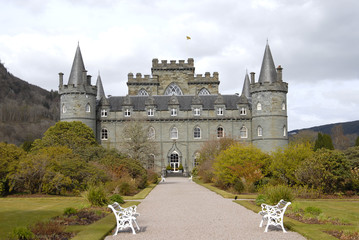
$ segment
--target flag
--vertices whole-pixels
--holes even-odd
[[[189,40],[192,38],[188,36],[187,37],[186,35],[186,39]]]

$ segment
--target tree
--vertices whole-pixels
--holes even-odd
[[[202,179],[205,182],[212,182],[214,175],[213,163],[214,161],[221,151],[223,151],[227,149],[232,145],[238,143],[235,139],[227,137],[222,137],[224,138],[214,138],[204,143],[201,147],[198,153],[199,153],[199,157],[198,162],[199,162],[198,169],[198,174]]]
[[[348,148],[350,146],[349,139],[348,137],[344,135],[343,130],[343,128],[341,124],[333,126],[332,131],[331,129],[333,140],[333,144],[335,148],[335,149],[344,150]]]
[[[272,161],[269,168],[270,173],[272,174],[274,178],[285,184],[294,185],[298,182],[295,173],[298,167],[304,160],[313,155],[312,145],[308,142],[306,143],[290,143],[286,148],[282,149],[278,149],[272,153]]]
[[[298,168],[296,175],[301,184],[320,190],[325,193],[332,193],[344,190],[346,183],[348,183],[351,175],[350,170],[350,165],[345,155],[341,152],[337,150],[331,150],[323,148],[317,150],[313,155],[305,160],[301,164]]]
[[[248,188],[255,182],[259,180],[264,176],[262,172],[262,167],[268,163],[270,159],[269,155],[265,154],[259,149],[251,145],[246,145],[238,143],[233,145],[232,145],[227,149],[219,153],[215,160],[213,166],[216,172],[214,172],[219,184],[223,187],[227,188],[235,185],[238,180],[239,180]]]
[[[32,151],[36,151],[42,148],[53,146],[66,146],[74,151],[74,153],[81,153],[85,154],[87,150],[86,149],[91,146],[98,146],[94,135],[93,130],[86,125],[81,122],[77,121],[72,122],[58,122],[53,126],[48,129],[44,134],[43,138],[35,140],[33,144]]]
[[[297,134],[291,135],[289,137],[289,142],[292,143],[296,144],[305,143],[309,143],[314,146],[315,141],[317,137],[317,133],[311,130],[301,130],[303,131],[299,131]]]
[[[359,135],[356,139],[355,144],[355,146],[359,146]]]
[[[334,150],[334,147],[330,135],[326,134],[321,134],[319,131],[318,136],[316,142],[315,140],[314,151],[315,151],[321,148],[325,148],[327,149]]]
[[[132,121],[125,124],[123,136],[124,136],[124,142],[121,148],[123,152],[127,154],[131,158],[137,160],[144,166],[148,166],[150,159],[150,155],[157,155],[157,147],[154,141],[149,138],[147,129],[145,129],[143,124],[139,121]]]

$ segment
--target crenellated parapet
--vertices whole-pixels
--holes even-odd
[[[278,82],[278,81],[273,83],[265,82],[258,82],[250,84],[250,92],[251,94],[261,92],[282,92],[287,93],[288,91],[288,83],[284,82]]]
[[[127,84],[128,86],[133,85],[159,85],[158,78],[158,76],[154,76],[150,77],[150,75],[143,75],[143,78],[141,73],[136,73],[135,77],[133,73],[129,73],[128,76],[128,80]]]
[[[203,74],[196,74],[194,77],[193,81],[189,81],[188,83],[189,85],[204,84],[218,84],[219,86],[219,76],[218,72],[214,72],[212,76],[211,76],[209,72],[206,72],[203,77]]]
[[[170,60],[169,62],[166,60],[162,60],[160,61],[156,58],[152,60],[152,69],[151,67],[152,73],[155,71],[174,71],[178,70],[187,71],[191,71],[194,73],[195,68],[194,65],[194,59],[189,57],[186,63],[185,60],[179,60],[178,62],[175,60]]]
[[[92,85],[91,84],[91,76],[89,75],[85,75],[85,72],[83,78],[87,80],[82,82],[84,83],[80,84],[76,85],[77,84],[70,84],[64,85],[63,82],[63,73],[59,73],[59,95],[66,94],[80,93],[92,95],[96,96],[97,94],[97,87]]]

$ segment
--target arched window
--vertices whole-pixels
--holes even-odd
[[[62,113],[66,113],[67,111],[67,109],[64,103],[62,106]]]
[[[283,136],[286,137],[287,135],[287,130],[286,126],[283,126]]]
[[[263,128],[260,126],[258,126],[257,130],[258,136],[263,136]]]
[[[105,128],[104,127],[101,131],[101,140],[108,140],[108,130]]]
[[[198,92],[198,95],[210,95],[210,92],[207,90],[209,89],[203,88]]]
[[[194,133],[193,131],[194,135],[194,139],[200,139],[201,137],[201,130],[198,126],[194,128]]]
[[[217,137],[220,138],[224,137],[224,130],[222,126],[219,126],[217,129]]]
[[[286,105],[284,101],[282,104],[282,109],[283,111],[286,110]]]
[[[257,105],[257,109],[258,111],[262,110],[262,106],[261,103],[258,103]]]
[[[86,112],[91,112],[91,107],[89,103],[87,103],[86,106]]]
[[[242,126],[241,130],[240,128],[240,138],[247,138],[247,128],[245,126]]]
[[[170,131],[170,138],[173,139],[178,139],[178,131],[176,127],[172,127]]]
[[[171,83],[166,89],[164,95],[183,95],[183,94],[180,88],[177,84],[173,83]]]
[[[147,91],[144,89],[140,89],[138,93],[139,96],[148,96],[149,95]]]
[[[151,140],[155,139],[155,129],[152,127],[151,126],[148,130],[148,139],[153,139]]]

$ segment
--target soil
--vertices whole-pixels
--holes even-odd
[[[106,213],[101,210],[97,209],[89,208],[85,208],[87,209],[82,209],[75,214],[71,214],[68,216],[62,216],[54,218],[53,220],[60,222],[60,224],[65,225],[88,225],[93,223],[97,221],[106,216]],[[101,211],[100,215],[96,212],[100,212]]]
[[[285,217],[286,216],[301,222],[303,223],[312,224],[329,224],[327,223],[334,225],[348,225],[350,224],[343,223],[338,220],[333,219],[323,220],[319,220],[315,218],[303,218],[303,216],[295,214],[296,213],[285,213]]]
[[[61,233],[57,233],[56,235],[48,236],[49,235],[43,236],[37,236],[37,239],[42,240],[69,240],[75,236],[75,234],[70,232],[63,232]]]
[[[344,234],[343,231],[333,230],[331,231],[324,231],[327,233],[341,240],[359,240],[359,233],[355,232],[357,233],[348,234]]]

